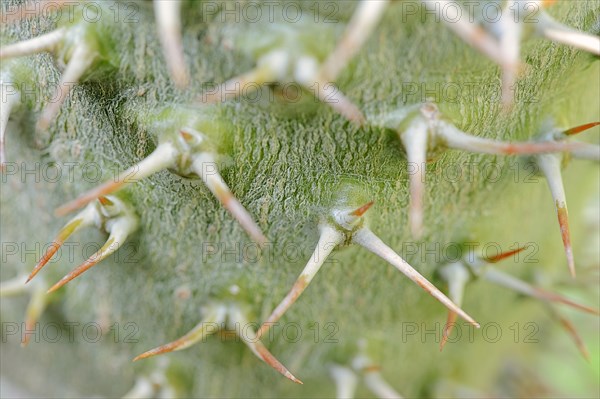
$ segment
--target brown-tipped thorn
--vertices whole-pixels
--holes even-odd
[[[43,288],[36,288],[33,292],[26,310],[25,321],[25,330],[23,331],[21,344],[22,348],[28,345],[30,338],[29,331],[35,331],[35,326],[46,307],[48,302],[48,298]]]
[[[588,350],[583,340],[579,334],[573,323],[563,316],[551,306],[548,306],[549,310],[553,317],[557,320],[567,333],[572,339],[579,351],[586,361],[590,362],[590,355]]]
[[[281,374],[290,380],[298,384],[303,384],[303,382],[298,379],[280,362],[272,355],[250,328],[243,328],[243,332],[239,336],[241,339],[250,349],[255,355]],[[232,322],[245,327],[250,325],[250,324],[245,315],[238,308],[232,308],[230,316]]]
[[[71,221],[60,231],[55,239],[48,249],[39,261],[25,282],[27,283],[38,274],[41,270],[58,250],[69,236],[70,236],[81,227],[84,222],[87,222],[85,216],[78,216]]]
[[[513,250],[501,253],[491,257],[485,257],[484,260],[489,263],[496,263],[501,261],[512,256],[521,252],[527,248],[527,246],[524,246]]]
[[[172,342],[147,351],[139,355],[133,359],[134,362],[143,359],[166,353],[185,349],[201,341],[209,335],[215,333],[219,327],[219,325],[225,321],[226,315],[226,309],[222,307],[219,307],[214,309],[206,318],[206,319],[193,328],[193,329],[182,337]]]
[[[446,322],[442,336],[440,344],[440,351],[442,351],[445,346],[452,331],[456,323],[457,317],[458,316],[455,312],[451,311],[448,311],[447,321]]]
[[[374,201],[370,201],[370,202],[362,206],[350,213],[351,216],[361,217],[362,216],[374,205]]]
[[[310,259],[291,289],[286,296],[261,326],[257,333],[258,340],[268,331],[270,327],[282,317],[285,313],[296,301],[310,283],[322,266],[327,258],[331,253],[343,240],[342,234],[332,227],[328,225],[322,225],[320,237],[316,247]]]
[[[98,251],[82,264],[70,272],[48,290],[48,293],[52,293],[100,262],[115,251],[123,244],[124,238],[120,243],[115,237],[111,235],[108,240],[99,251]]]
[[[455,312],[465,320],[478,328],[480,327],[478,323],[445,295],[437,288],[403,259],[392,249],[388,246],[372,232],[368,228],[363,227],[353,235],[352,242],[362,246],[376,255],[380,257],[388,262],[427,292],[450,310]]]
[[[252,239],[263,248],[268,241],[250,214],[233,194],[219,173],[213,155],[208,153],[202,153],[194,157],[193,164],[193,169],[202,179],[205,184],[222,205],[233,216]]]
[[[108,195],[122,188],[124,185],[132,183],[168,167],[174,163],[177,155],[177,151],[171,143],[162,143],[149,156],[120,174],[114,181],[108,181],[101,185],[83,194],[76,199],[56,209],[55,214],[58,216],[62,216],[82,207],[99,197]]]
[[[525,282],[506,273],[500,271],[490,266],[485,271],[483,278],[495,284],[503,286],[521,294],[549,302],[561,303],[584,312],[596,315],[600,315],[600,311],[596,309],[574,302],[564,296],[535,287]]]
[[[599,125],[600,125],[600,122],[592,122],[586,124],[580,125],[563,131],[563,134],[567,136],[575,135]]]
[[[574,258],[571,243],[566,197],[561,174],[561,161],[558,157],[550,155],[541,155],[536,158],[539,167],[545,176],[555,204],[563,244],[569,270],[572,277],[576,276]]]

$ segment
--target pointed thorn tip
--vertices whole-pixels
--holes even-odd
[[[362,216],[374,205],[374,201],[370,201],[370,202],[362,206],[350,213],[351,216],[355,216],[360,217]]]

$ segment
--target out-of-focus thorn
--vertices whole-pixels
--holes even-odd
[[[0,60],[16,57],[31,55],[45,51],[51,51],[65,38],[67,33],[63,27],[58,29],[31,39],[26,40],[16,43],[0,47]]]
[[[497,263],[521,252],[527,248],[527,246],[525,246],[509,251],[503,252],[491,257],[484,257],[484,260],[489,263]]]
[[[586,361],[590,362],[590,355],[588,350],[583,340],[579,334],[577,330],[571,321],[564,317],[557,311],[551,306],[547,306],[551,314],[560,324],[571,338],[577,347],[579,351]]]
[[[24,330],[22,336],[21,346],[24,347],[28,345],[30,338],[29,332],[35,333],[36,324],[47,306],[49,298],[45,291],[45,287],[41,286],[38,286],[33,289],[30,300],[26,309]]]
[[[458,307],[462,306],[464,293],[466,285],[471,278],[470,272],[462,262],[454,262],[441,267],[438,272],[441,278],[446,281],[448,288],[448,296]],[[452,330],[456,323],[457,314],[451,310],[449,310],[440,345],[440,351],[442,351],[447,342]]]
[[[8,82],[0,81],[0,99],[1,103],[0,112],[0,173],[4,172],[7,159],[5,152],[5,140],[7,127],[11,112],[16,107],[17,107],[20,101],[20,94],[16,87]],[[9,87],[12,88],[12,92],[9,91]]]
[[[20,275],[8,280],[4,281],[0,283],[0,297],[4,298],[5,297],[9,297],[21,294],[27,291],[27,288],[25,284],[27,277],[26,275]]]
[[[324,81],[334,81],[354,56],[358,53],[372,33],[389,3],[389,0],[362,0],[358,5],[350,21],[347,26],[343,35],[337,46],[322,65],[320,74]]]
[[[160,38],[163,49],[164,56],[172,78],[179,89],[185,89],[189,84],[189,76],[184,57],[184,52],[181,34],[182,27],[181,24],[181,0],[154,0],[154,9]]]
[[[523,281],[512,276],[490,267],[487,267],[482,277],[488,281],[508,288],[523,295],[549,302],[561,303],[584,312],[596,315],[600,314],[599,310],[583,305],[574,302],[564,296],[535,287]]]
[[[349,368],[334,364],[329,367],[330,374],[334,381],[336,386],[336,399],[352,399],[355,397],[356,389],[358,382],[358,378],[354,372]]]

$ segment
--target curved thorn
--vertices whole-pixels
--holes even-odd
[[[490,263],[497,263],[503,260],[521,252],[527,248],[527,246],[523,246],[514,250],[504,252],[491,257],[486,257],[482,258],[487,262]]]
[[[364,205],[353,211],[349,214],[350,216],[361,217],[374,205],[374,201],[370,201],[370,202]]]
[[[30,334],[27,332],[35,330],[35,326],[48,304],[48,297],[43,288],[36,288],[33,292],[26,309],[25,321],[25,325],[22,337],[21,346],[24,347],[28,345],[30,338]]]
[[[189,75],[185,63],[181,32],[181,2],[178,0],[154,0],[154,10],[160,38],[164,54],[171,76],[178,87],[182,89],[189,85]]]
[[[355,373],[351,369],[341,366],[333,364],[329,368],[330,374],[334,381],[336,385],[336,399],[350,399],[354,398],[356,392],[356,388],[358,383],[358,379]]]
[[[596,126],[600,125],[600,122],[590,122],[592,123],[583,124],[563,131],[564,136],[569,136],[578,134],[582,132],[590,129]]]
[[[218,172],[216,163],[212,154],[206,153],[202,153],[195,156],[192,163],[192,168],[201,178],[205,184],[222,205],[236,219],[251,238],[262,247],[266,244],[267,240],[260,228],[249,213],[231,192],[231,191]]]
[[[107,195],[116,191],[128,184],[136,182],[157,172],[172,166],[175,162],[178,153],[176,148],[172,144],[167,142],[159,145],[149,156],[120,174],[114,181],[108,181],[94,189],[91,190],[72,201],[56,209],[55,214],[58,216],[62,216],[84,206],[95,199]]]
[[[423,203],[425,188],[426,164],[428,140],[428,126],[421,118],[417,118],[411,125],[400,137],[406,151],[409,169],[409,223],[413,237],[419,239],[423,233]]]
[[[519,279],[490,267],[488,267],[483,274],[483,277],[490,282],[506,287],[523,295],[539,299],[544,301],[551,302],[561,303],[587,313],[598,315],[600,314],[599,310],[583,305],[574,302],[564,296],[535,287]]]
[[[139,355],[133,359],[134,362],[138,360],[144,359],[162,354],[185,349],[203,340],[209,335],[214,333],[220,328],[219,324],[222,324],[226,318],[227,309],[221,305],[211,310],[204,320],[197,325],[189,332],[182,337],[174,341],[147,351]]]
[[[11,279],[4,281],[0,283],[0,298],[4,297],[8,297],[18,295],[26,292],[27,288],[25,285],[26,277],[25,275],[20,275]]]
[[[320,237],[316,247],[311,257],[290,291],[262,325],[257,332],[257,337],[260,339],[269,329],[274,323],[278,321],[295,302],[307,287],[318,272],[331,252],[343,241],[343,235],[331,226],[327,225],[323,225],[320,229]]]
[[[10,58],[30,55],[46,51],[50,51],[65,38],[66,31],[63,27],[58,29],[34,38],[9,45],[0,47],[0,60]]]
[[[69,237],[80,229],[94,224],[94,220],[97,213],[96,206],[92,205],[84,210],[70,221],[60,230],[53,242],[34,268],[27,279],[26,283],[36,276]]]
[[[459,314],[464,319],[479,329],[479,324],[455,304],[438,289],[404,260],[393,250],[389,247],[372,232],[366,228],[362,228],[356,232],[352,238],[352,242],[362,246],[376,255],[380,257],[388,262],[431,295],[449,309]]]
[[[315,81],[316,88],[304,84],[307,88],[315,94],[317,98],[332,108],[351,122],[358,126],[365,125],[366,119],[361,110],[349,99],[332,83],[321,81]]]
[[[242,332],[238,335],[241,339],[250,349],[256,356],[281,374],[292,381],[298,384],[303,384],[303,382],[298,379],[281,363],[274,357],[262,343],[251,328],[244,328],[251,325],[241,310],[234,308],[230,312],[231,321],[242,327]]]
[[[567,259],[568,267],[572,277],[575,277],[575,266],[573,252],[571,244],[566,197],[562,180],[561,172],[560,157],[552,155],[541,155],[536,157],[538,165],[545,176],[553,198],[557,212],[559,225],[565,253]]]
[[[446,122],[440,121],[440,128],[435,132],[444,142],[447,147],[476,153],[504,155],[525,155],[550,153],[559,152],[572,152],[582,147],[581,143],[574,143],[554,142],[550,141],[511,143],[490,139],[478,137],[463,132],[451,124]]]
[[[343,68],[347,66],[350,61],[358,52],[363,46],[377,25],[390,1],[388,0],[362,0],[357,7],[341,38],[333,52],[329,55],[321,68],[321,75],[324,80],[331,81],[335,80]]]
[[[123,216],[113,224],[107,241],[100,249],[81,265],[74,269],[48,290],[48,294],[55,291],[83,273],[103,260],[107,257],[115,252],[123,245],[127,238],[137,226],[137,222],[131,220],[125,216]]]
[[[481,27],[474,23],[469,21],[469,13],[463,10],[458,21],[454,20],[450,21],[444,11],[452,2],[445,0],[432,1],[428,0],[421,0],[421,3],[431,12],[435,12],[438,18],[445,22],[447,27],[451,29],[458,36],[467,43],[484,54],[499,65],[503,65],[504,62],[500,48],[495,38]]]
[[[5,147],[5,136],[8,123],[12,109],[17,106],[20,100],[20,94],[17,92],[11,94],[7,92],[8,83],[0,82],[0,93],[2,104],[0,108],[0,171],[4,171],[6,162]],[[6,102],[3,101],[6,97]]]
[[[74,85],[78,83],[80,79],[87,71],[94,61],[94,54],[83,44],[76,47],[70,59],[53,96],[50,101],[43,110],[36,127],[37,131],[43,131],[47,129],[52,121],[56,116],[69,93]]]

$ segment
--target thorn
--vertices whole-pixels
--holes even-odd
[[[562,180],[561,171],[560,158],[552,155],[542,155],[536,157],[537,163],[541,170],[544,174],[548,183],[555,205],[557,211],[558,221],[560,229],[567,261],[568,267],[572,277],[575,278],[575,266],[573,253],[571,244],[566,197]]]
[[[419,273],[396,253],[367,228],[362,228],[356,232],[352,238],[352,242],[362,246],[376,255],[380,257],[388,262],[431,295],[449,309],[455,312],[468,322],[479,328],[479,324],[455,304],[438,289]]]
[[[48,303],[48,297],[42,288],[36,288],[33,292],[26,310],[25,321],[25,328],[22,335],[21,347],[25,347],[29,344],[30,336],[29,331],[35,331],[35,325],[46,308]]]
[[[575,135],[599,125],[600,125],[600,122],[592,122],[585,124],[581,125],[568,129],[562,132],[566,136],[568,136]]]
[[[440,352],[442,351],[445,346],[452,331],[456,323],[457,318],[457,314],[456,313],[452,311],[448,311],[447,319],[442,336],[442,338],[440,344]]]
[[[366,122],[366,119],[361,110],[350,100],[332,83],[321,81],[313,81],[310,85],[304,84],[307,89],[315,94],[317,98],[332,108],[337,112],[354,124],[359,127],[363,126]],[[315,84],[317,89],[314,90]]]
[[[34,38],[9,45],[0,47],[0,60],[16,57],[25,56],[47,51],[52,51],[66,36],[67,31],[63,28],[58,29]]]
[[[201,153],[193,157],[192,166],[193,171],[200,176],[205,184],[213,194],[238,222],[251,238],[262,247],[266,244],[267,240],[260,228],[254,221],[252,217],[249,213],[231,192],[231,191],[218,172],[216,163],[212,154],[208,153]]]
[[[87,71],[94,61],[95,55],[84,44],[76,46],[55,92],[50,101],[43,110],[36,127],[37,131],[43,131],[47,130],[52,120],[55,118],[71,89]]]
[[[154,10],[160,38],[164,54],[171,76],[178,88],[183,89],[189,85],[189,75],[185,63],[181,32],[182,31],[181,22],[181,2],[178,0],[154,0]]]
[[[103,247],[82,264],[73,270],[48,290],[48,294],[55,291],[83,273],[103,260],[110,255],[117,251],[125,242],[130,234],[134,232],[138,226],[138,222],[136,217],[130,214],[125,214],[118,217],[111,223],[107,225],[106,229],[109,234],[108,240]]]
[[[170,352],[182,350],[204,340],[207,336],[216,332],[218,328],[216,327],[224,322],[225,322],[227,310],[224,306],[220,306],[212,309],[204,320],[197,325],[189,332],[182,337],[172,342],[147,351],[139,355],[133,359],[134,362],[143,359]]]
[[[389,3],[389,0],[363,0],[358,5],[341,39],[334,50],[328,57],[321,68],[321,76],[328,81],[332,81],[336,79],[341,71],[360,50],[371,35]]]
[[[366,385],[377,398],[394,399],[402,399],[403,397],[390,386],[382,377],[380,372],[374,369],[369,370],[364,370],[364,380]]]
[[[581,354],[587,362],[590,362],[590,355],[584,342],[574,325],[566,318],[562,316],[552,307],[548,306],[552,315],[561,325],[574,342],[578,349]]]
[[[58,208],[54,213],[58,216],[62,216],[82,207],[99,197],[108,195],[120,189],[124,186],[142,179],[159,171],[165,169],[174,165],[178,154],[177,150],[171,143],[167,142],[158,146],[149,156],[120,174],[114,181],[108,181],[94,189],[91,190],[72,201]]]
[[[221,103],[233,98],[237,98],[241,96],[242,93],[249,94],[257,89],[262,85],[272,79],[272,75],[265,70],[259,67],[242,75],[230,79],[223,83],[213,90],[203,93],[198,101],[207,104]]]
[[[599,315],[600,311],[587,306],[576,303],[558,294],[535,287],[519,279],[490,267],[488,267],[482,277],[491,282],[510,289],[523,295],[539,299],[544,301],[560,303],[590,314]]]
[[[580,145],[571,151],[570,152],[572,156],[576,158],[596,161],[600,161],[600,146],[586,143],[576,143]]]
[[[469,18],[472,18],[468,12],[462,9],[458,20],[449,20],[445,13],[446,7],[455,7],[456,3],[446,0],[431,1],[427,0],[421,0],[421,2],[429,12],[437,13],[437,18],[445,22],[447,27],[454,31],[455,34],[468,44],[484,54],[499,65],[503,65],[504,61],[502,56],[502,52],[495,38],[480,26],[470,21]]]
[[[94,224],[94,220],[96,213],[96,209],[93,205],[84,210],[65,225],[59,232],[53,242],[34,268],[25,282],[27,283],[39,273],[63,244],[70,236],[81,228]]]
[[[278,321],[285,313],[296,301],[310,283],[322,266],[327,258],[331,253],[343,240],[343,235],[331,226],[323,224],[320,228],[320,237],[316,247],[311,257],[290,291],[262,325],[257,332],[258,340],[264,335],[274,323]]]
[[[381,375],[379,366],[373,363],[373,361],[365,355],[359,355],[353,359],[353,368],[362,374],[364,381],[368,388],[377,398],[402,399],[402,396],[398,393],[385,381]]]
[[[514,250],[504,252],[491,257],[486,257],[482,258],[487,262],[490,263],[497,263],[503,260],[521,252],[527,248],[527,246],[523,246]]]
[[[8,280],[0,283],[0,298],[10,297],[24,293],[28,289],[25,285],[26,275],[20,275]]]
[[[341,366],[333,364],[329,368],[330,374],[335,383],[336,387],[336,399],[350,399],[355,397],[356,389],[358,383],[358,379],[355,373],[351,369]]]
[[[490,139],[473,136],[463,132],[450,123],[440,121],[440,128],[436,132],[439,138],[443,140],[445,145],[450,148],[477,153],[503,155],[524,155],[541,154],[559,152],[571,152],[582,147],[580,143],[570,143],[546,141],[534,142],[508,143]]]
[[[292,381],[298,384],[303,384],[303,382],[298,379],[281,363],[274,357],[262,343],[251,328],[244,328],[243,333],[239,334],[239,336],[255,355],[281,374]],[[249,322],[242,312],[237,308],[232,308],[230,316],[233,323],[240,326],[250,326]]]
[[[544,18],[540,20],[539,26],[542,35],[555,42],[571,46],[585,51],[600,57],[600,38],[596,36],[575,30],[560,23],[554,20],[548,15],[545,13],[539,16]]]
[[[458,307],[462,306],[463,298],[466,285],[471,278],[471,275],[469,271],[462,262],[454,262],[441,267],[438,272],[441,278],[447,282],[448,288],[448,296]],[[442,351],[447,342],[449,336],[456,322],[457,314],[449,309],[446,323],[440,344],[440,351]]]
[[[505,110],[510,110],[514,102],[517,82],[517,77],[520,66],[520,57],[522,33],[522,26],[518,18],[517,11],[515,9],[516,4],[513,3],[511,7],[508,3],[499,22],[502,32],[499,42],[499,45],[503,60],[501,64],[502,68],[502,103]]]
[[[17,106],[20,100],[20,95],[18,91],[10,95],[7,91],[8,84],[0,81],[0,92],[2,104],[0,108],[0,171],[4,172],[6,161],[7,159],[5,153],[5,136],[10,115],[13,108]],[[6,102],[3,100],[6,99]]]
[[[428,124],[418,116],[405,132],[402,133],[400,137],[407,154],[409,170],[409,190],[410,194],[409,211],[409,223],[413,237],[417,239],[421,237],[423,233],[423,200],[425,187],[426,164],[428,140]],[[410,170],[415,167],[417,170]]]
[[[374,205],[374,201],[370,201],[370,202],[360,207],[349,214],[350,216],[361,217]]]

